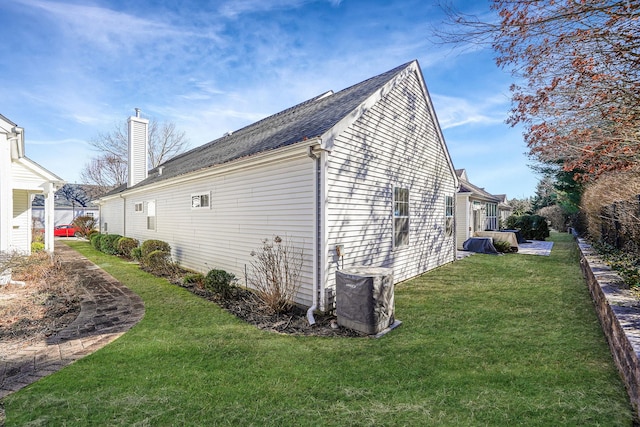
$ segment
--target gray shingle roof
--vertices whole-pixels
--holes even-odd
[[[247,126],[228,135],[205,144],[173,158],[149,172],[149,177],[131,188],[137,188],[217,165],[290,145],[322,135],[350,113],[376,91],[386,84],[411,63],[410,62],[333,94],[326,93]],[[126,186],[113,190],[110,195],[124,190]],[[157,173],[162,166],[162,174]]]

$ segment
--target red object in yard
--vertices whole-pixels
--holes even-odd
[[[80,234],[79,230],[72,225],[71,224],[67,224],[65,225],[60,225],[55,227],[54,232],[54,236],[57,237],[72,237],[74,236],[79,238]]]

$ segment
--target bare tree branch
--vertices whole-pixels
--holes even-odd
[[[84,182],[96,185],[104,189],[114,188],[127,182],[128,135],[127,123],[123,122],[115,125],[111,132],[100,133],[89,143],[99,154],[88,162],[81,173],[81,177]],[[148,154],[150,167],[153,168],[188,149],[189,143],[185,132],[177,129],[175,124],[171,122],[159,122],[152,118],[149,122],[148,132],[149,138]]]

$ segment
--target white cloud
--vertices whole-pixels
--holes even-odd
[[[506,110],[503,104],[495,102],[499,98],[490,98],[479,101],[478,100],[472,101],[460,98],[442,95],[432,94],[433,100],[441,127],[445,129],[471,124],[484,125],[490,125],[504,122],[506,115]]]
[[[91,6],[43,0],[16,0],[20,3],[37,11],[47,13],[51,21],[57,24],[63,31],[70,32],[75,40],[81,43],[86,42],[100,47],[108,51],[119,49],[128,49],[140,43],[146,43],[159,39],[169,39],[173,37],[190,37],[207,38],[217,41],[221,41],[211,27],[204,31],[195,31],[189,28],[183,29],[165,23],[143,18],[126,13],[96,6]]]

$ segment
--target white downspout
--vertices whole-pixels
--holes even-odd
[[[322,188],[321,177],[321,155],[317,153],[313,146],[308,146],[308,156],[315,161],[315,189],[314,200],[315,210],[315,229],[314,268],[315,272],[314,275],[315,279],[313,284],[312,297],[312,305],[307,311],[307,318],[310,325],[315,325],[316,322],[313,314],[318,306],[318,295],[320,291],[321,271],[322,234],[321,233],[322,228],[321,201],[321,192]]]

